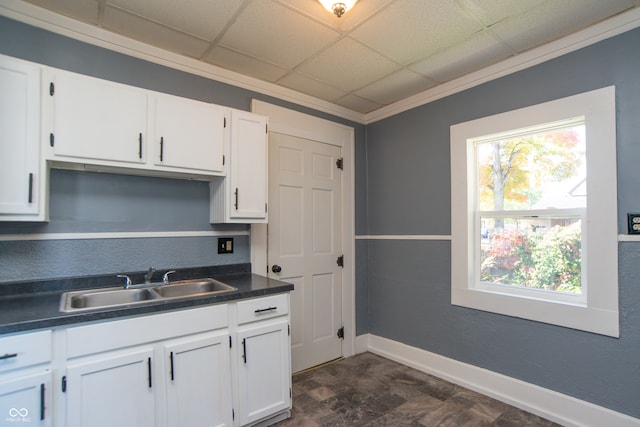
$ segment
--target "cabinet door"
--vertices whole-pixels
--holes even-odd
[[[251,326],[243,327],[238,330],[238,347],[240,424],[244,425],[273,415],[290,407],[291,401],[291,378],[289,357],[290,349],[288,335],[288,323],[287,318],[255,323]]]
[[[166,377],[167,387],[167,414],[169,427],[192,426],[231,426],[233,422],[231,396],[232,392],[230,370],[229,349],[229,337],[228,330],[212,333],[170,342],[164,346],[165,361],[167,368]]]
[[[267,124],[265,117],[242,111],[234,110],[232,114],[231,142],[230,189],[231,202],[230,211],[230,219],[266,219],[267,210],[266,206],[267,200]]]
[[[211,172],[221,174],[223,170],[223,149],[225,134],[225,109],[212,104],[166,95],[156,95],[155,100],[156,104],[154,150],[154,164],[171,167]]]
[[[53,147],[54,158],[60,156],[75,158],[134,163],[144,163],[147,126],[147,93],[128,86],[76,74],[57,71],[54,76],[54,86],[50,91],[53,101],[54,109],[53,132],[54,136]]]
[[[39,210],[40,177],[39,168],[40,88],[40,69],[36,66],[27,64],[4,57],[0,57],[0,125],[0,214],[37,214]]]
[[[43,372],[14,378],[6,381],[0,378],[0,425],[5,425],[4,422],[8,425],[52,426],[51,404],[52,388],[52,376],[51,372]]]
[[[88,357],[69,364],[67,368],[67,389],[66,396],[67,418],[67,427],[127,427],[155,426],[154,391],[154,379],[152,374],[153,352],[151,347]]]

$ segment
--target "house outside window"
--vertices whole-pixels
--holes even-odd
[[[452,215],[452,304],[614,336],[618,336],[617,261],[617,214],[615,120],[615,89],[611,87],[455,125],[451,129]]]

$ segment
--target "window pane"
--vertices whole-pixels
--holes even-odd
[[[586,208],[586,168],[584,124],[567,127],[477,143],[476,148],[476,156],[478,179],[477,205],[480,210],[490,211],[543,209],[552,208]]]
[[[581,280],[581,221],[579,217],[498,218],[481,216],[480,261],[480,278],[481,282],[580,294],[582,293]]]

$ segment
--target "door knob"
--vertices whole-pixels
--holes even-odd
[[[279,265],[273,265],[271,270],[272,270],[273,273],[279,273],[283,270],[282,269]]]

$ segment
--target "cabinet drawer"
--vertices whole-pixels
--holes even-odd
[[[39,332],[29,333],[0,337],[0,373],[37,364],[50,362],[52,357],[52,336],[51,331],[43,331]]]
[[[224,328],[228,326],[228,306],[225,304],[191,309],[119,320],[115,320],[69,328],[66,332],[67,357],[71,358],[109,350],[116,348],[122,348],[141,344],[154,342],[176,337]]]
[[[284,315],[289,314],[289,301],[288,294],[273,295],[275,296],[264,297],[242,301],[237,303],[238,320],[238,324],[242,324],[261,320]]]

